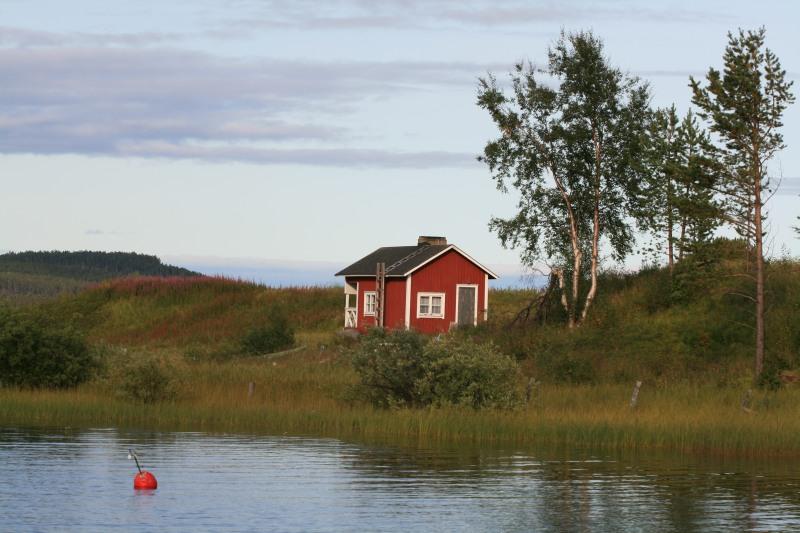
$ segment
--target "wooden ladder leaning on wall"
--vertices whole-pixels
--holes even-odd
[[[379,262],[376,269],[376,287],[375,292],[376,296],[375,307],[376,327],[384,327],[385,293],[385,263]]]

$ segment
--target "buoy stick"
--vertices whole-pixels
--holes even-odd
[[[138,457],[135,452],[131,449],[129,449],[129,453],[134,459],[138,470],[141,475],[142,471],[138,459]]]

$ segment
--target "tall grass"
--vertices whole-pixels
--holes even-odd
[[[357,379],[341,353],[315,350],[292,355],[283,360],[245,359],[227,363],[175,361],[182,375],[178,400],[150,405],[131,402],[117,396],[109,385],[98,381],[69,392],[0,389],[0,425],[81,426],[86,427],[109,426],[218,432],[283,433],[370,440],[416,442],[425,444],[526,445],[588,446],[627,450],[651,448],[745,456],[800,456],[800,390],[788,389],[773,393],[756,393],[751,414],[740,409],[741,390],[704,385],[645,383],[637,409],[629,408],[630,385],[545,385],[527,407],[513,411],[478,411],[459,409],[382,410],[347,400],[348,388]],[[248,396],[248,383],[255,383],[255,394]]]

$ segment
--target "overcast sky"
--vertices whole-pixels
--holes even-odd
[[[0,1],[0,250],[81,249],[147,252],[210,272],[262,272],[246,276],[268,280],[272,267],[278,283],[316,282],[379,246],[414,244],[418,234],[444,235],[483,262],[514,277],[518,252],[503,250],[486,226],[490,217],[512,215],[516,199],[497,192],[486,169],[474,159],[494,132],[487,115],[475,106],[476,80],[490,70],[502,78],[516,60],[546,61],[546,50],[561,30],[591,29],[604,39],[612,63],[651,82],[654,105],[676,104],[682,113],[689,109],[688,75],[702,76],[709,66],[719,66],[728,30],[767,26],[767,44],[778,54],[791,79],[798,80],[800,61],[796,27],[800,4],[790,1],[481,1],[463,0],[223,1]],[[800,256],[800,243],[789,230],[800,210],[800,104],[785,114],[786,149],[771,167],[787,179],[772,203],[771,226],[775,253],[785,248]]]

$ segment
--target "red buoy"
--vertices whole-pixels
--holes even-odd
[[[157,489],[157,481],[154,475],[147,471],[141,471],[135,475],[134,480],[134,489],[139,490],[152,490]]]

